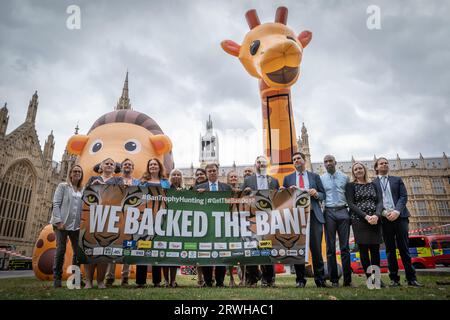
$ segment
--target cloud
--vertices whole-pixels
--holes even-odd
[[[449,112],[450,52],[449,3],[443,2],[399,1],[361,1],[350,6],[345,2],[294,1],[274,2],[246,1],[135,1],[128,3],[121,1],[79,1],[81,12],[81,30],[68,30],[66,25],[68,1],[3,1],[0,16],[0,102],[8,101],[10,113],[8,132],[24,122],[28,101],[37,89],[40,101],[36,125],[42,146],[47,136],[53,129],[56,142],[54,158],[60,160],[66,143],[78,121],[81,133],[86,133],[97,118],[113,109],[121,93],[125,72],[129,70],[130,97],[133,108],[154,118],[174,142],[174,157],[178,166],[198,165],[198,141],[210,113],[219,136],[221,165],[252,163],[256,155],[262,153],[262,126],[258,80],[248,75],[238,60],[222,51],[220,41],[228,38],[240,43],[248,29],[244,14],[250,8],[257,8],[261,22],[273,21],[276,8],[281,3],[289,8],[288,24],[297,34],[306,29],[313,30],[313,40],[304,52],[301,78],[292,89],[292,102],[298,136],[303,121],[307,125],[313,161],[321,161],[324,154],[333,152],[339,161],[352,158],[371,159],[375,153],[393,157],[398,153],[401,157],[436,156],[450,149],[447,129],[450,124]],[[366,7],[371,4],[379,5],[381,12],[381,30],[368,30]]]

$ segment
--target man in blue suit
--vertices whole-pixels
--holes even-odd
[[[218,180],[219,168],[216,163],[210,163],[206,165],[205,169],[208,180],[205,182],[194,187],[195,190],[199,192],[212,191],[210,192],[223,191],[233,191],[230,185],[223,183]],[[215,266],[214,271],[216,282],[216,287],[224,287],[224,280],[226,273],[226,266]],[[213,268],[211,265],[202,267],[205,284],[208,287],[212,287],[212,282]]]
[[[283,183],[283,187],[288,188],[298,188],[308,190],[311,199],[310,224],[310,229],[309,240],[313,266],[315,283],[317,287],[328,287],[325,281],[324,272],[324,264],[322,256],[322,250],[321,246],[323,234],[323,226],[325,222],[324,216],[319,202],[325,200],[325,191],[321,181],[320,176],[305,169],[305,154],[296,151],[292,156],[292,161],[297,171],[285,177]],[[296,273],[296,288],[304,288],[306,284],[305,273],[305,264],[294,265]]]
[[[408,234],[410,213],[406,206],[407,200],[407,191],[403,181],[400,177],[392,176],[388,176],[389,168],[389,162],[385,157],[379,157],[373,166],[377,176],[373,181],[380,186],[383,194],[383,200],[384,210],[382,214],[382,223],[383,237],[385,242],[389,273],[392,288],[400,286],[400,278],[398,274],[398,265],[396,252],[397,246],[405,269],[405,275],[410,286],[419,287],[423,286],[417,281],[415,270],[411,262],[411,258],[409,252],[409,238]]]

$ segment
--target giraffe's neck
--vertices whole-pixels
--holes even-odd
[[[263,139],[264,155],[270,159],[271,168],[269,172],[274,175],[280,178],[293,171],[294,169],[292,165],[291,156],[297,150],[295,124],[291,104],[290,89],[275,89],[269,87],[260,79],[260,91],[262,107],[263,121]]]

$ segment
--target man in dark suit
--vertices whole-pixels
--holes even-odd
[[[248,192],[256,190],[279,190],[279,183],[277,179],[267,174],[267,160],[265,156],[258,156],[255,163],[256,174],[251,175],[245,178],[242,188],[244,192]],[[262,282],[263,286],[275,287],[275,271],[273,265],[261,265],[262,273]],[[249,286],[255,288],[258,280],[258,275],[259,271],[257,265],[253,265],[248,267],[247,265]]]
[[[208,180],[204,183],[198,185],[194,188],[199,192],[210,191],[232,191],[232,187],[227,184],[218,181],[218,173],[219,169],[217,164],[212,163],[206,165],[205,169]],[[215,266],[215,271],[216,287],[224,287],[224,280],[226,272],[226,266]],[[212,285],[212,276],[213,266],[206,266],[202,267],[204,280],[206,286],[211,287]]]
[[[307,189],[311,199],[310,224],[310,229],[309,240],[312,259],[315,283],[317,287],[328,287],[325,281],[324,270],[324,264],[322,256],[322,250],[323,226],[325,222],[324,216],[319,202],[325,200],[325,191],[319,175],[305,170],[305,154],[297,152],[292,155],[292,160],[297,172],[284,177],[283,187],[288,188],[294,188]],[[305,273],[305,264],[294,264],[296,275],[296,287],[300,288],[304,288],[306,284]]]
[[[377,176],[374,181],[382,189],[384,210],[382,214],[382,223],[383,237],[385,242],[389,273],[392,288],[400,286],[400,278],[398,274],[398,265],[396,251],[398,247],[403,264],[408,285],[418,287],[423,286],[417,281],[415,270],[411,262],[411,258],[409,252],[409,239],[408,234],[410,213],[406,206],[407,200],[407,191],[403,181],[400,177],[392,176],[388,176],[389,168],[389,162],[385,157],[379,157],[373,166]]]

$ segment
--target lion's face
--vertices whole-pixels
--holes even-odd
[[[278,230],[273,234],[258,236],[256,228],[256,219],[255,215],[256,211],[265,211],[269,216],[268,220],[269,222],[276,217],[272,217],[272,211],[278,210],[283,213],[283,209],[290,209],[292,214],[292,208],[297,208],[298,220],[301,226],[300,230],[301,234],[306,235],[306,228],[309,217],[310,209],[310,198],[308,192],[304,191],[293,191],[288,189],[281,192],[273,191],[255,191],[249,196],[245,197],[255,199],[247,204],[232,205],[231,211],[250,211],[250,230],[253,234],[252,238],[259,240],[272,240],[272,248],[277,249],[283,249],[287,250],[304,248],[306,236],[302,238],[300,234],[295,234],[291,226],[291,233],[282,233]],[[304,210],[304,216],[300,215],[300,210]],[[286,229],[287,223],[283,220]]]
[[[154,216],[158,210],[164,206],[163,201],[149,201],[145,200],[145,194],[157,195],[162,193],[162,189],[154,188],[128,187],[123,185],[97,185],[86,188],[83,194],[83,199],[84,205],[81,220],[80,234],[82,249],[90,248],[103,247],[122,248],[124,240],[150,240],[154,237],[146,234],[140,236],[136,234],[133,235],[124,233],[126,216],[129,207],[133,207],[137,208],[141,214],[137,221],[141,222],[142,214],[145,208],[150,207],[153,211]],[[103,205],[104,211],[106,206],[117,206],[122,209],[116,213],[118,220],[114,225],[118,230],[118,232],[108,232],[109,221],[111,218],[109,214],[107,217],[102,230],[98,230],[98,223],[95,232],[90,232],[91,223],[90,212],[90,205]]]

